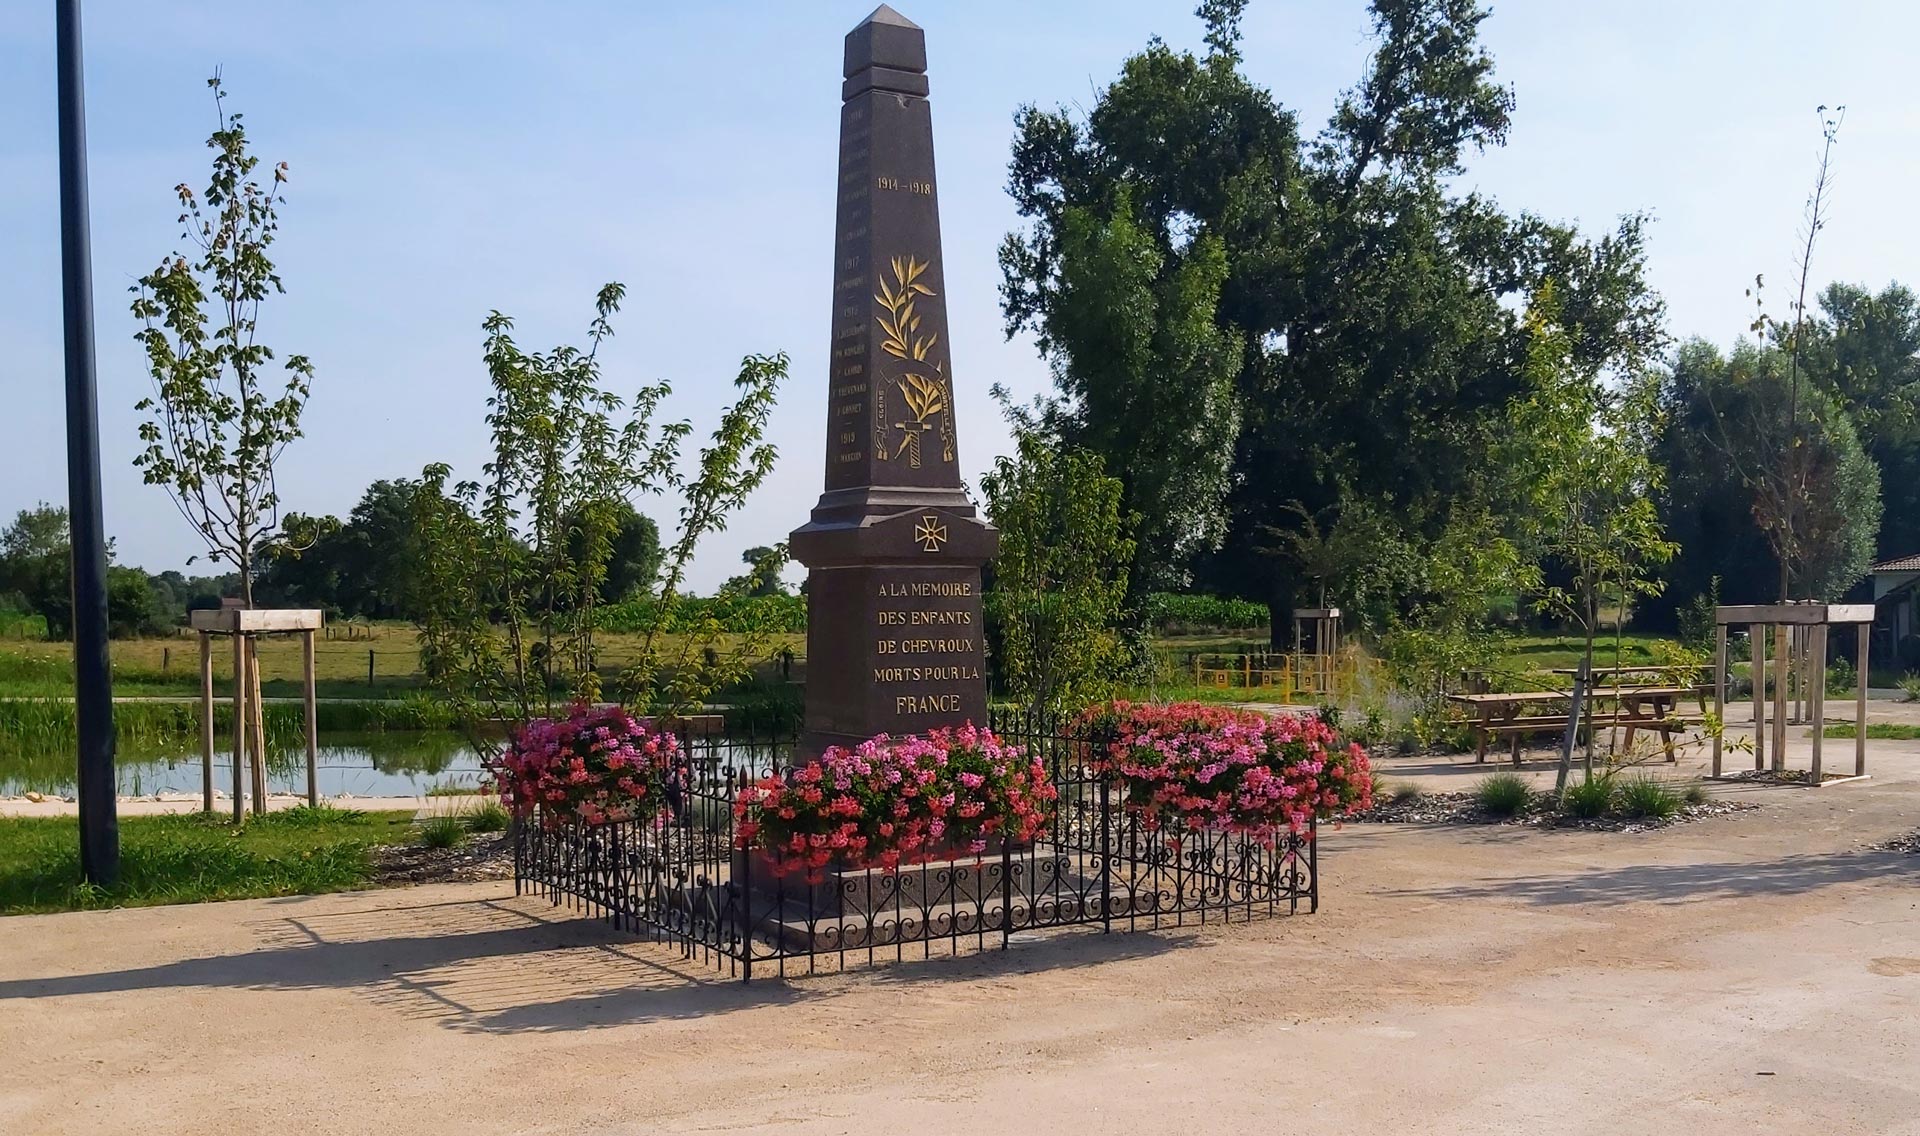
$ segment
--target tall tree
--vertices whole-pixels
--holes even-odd
[[[1798,425],[1789,422],[1791,360],[1780,347],[1743,341],[1727,356],[1697,339],[1683,346],[1661,381],[1665,425],[1657,450],[1670,482],[1662,501],[1669,529],[1683,549],[1668,575],[1679,600],[1703,593],[1717,575],[1728,603],[1752,603],[1774,599],[1783,563],[1795,594],[1835,600],[1863,575],[1872,558],[1881,515],[1880,478],[1843,405],[1823,388],[1809,383],[1794,410]],[[1787,438],[1800,439],[1789,452]]]
[[[1374,516],[1403,519],[1407,532],[1379,534],[1405,548],[1430,543],[1445,531],[1456,503],[1474,501],[1505,406],[1525,392],[1523,340],[1511,300],[1558,282],[1571,346],[1585,365],[1622,371],[1660,342],[1661,304],[1644,283],[1643,219],[1631,216],[1599,241],[1524,213],[1510,217],[1482,198],[1451,193],[1468,154],[1504,140],[1514,97],[1495,78],[1477,33],[1486,11],[1468,0],[1376,0],[1371,5],[1375,47],[1361,81],[1340,99],[1326,130],[1303,144],[1294,117],[1240,73],[1239,1],[1213,0],[1198,13],[1208,24],[1203,58],[1155,43],[1128,61],[1084,117],[1026,109],[1019,114],[1009,189],[1028,224],[1002,247],[1003,303],[1010,333],[1030,328],[1053,361],[1062,399],[1035,419],[1066,439],[1087,439],[1143,511],[1135,581],[1185,572],[1182,561],[1226,538],[1218,555],[1196,557],[1204,583],[1269,601],[1278,628],[1292,604],[1300,573],[1273,554],[1276,533],[1338,523],[1338,513],[1356,505]],[[1168,360],[1186,357],[1126,350],[1134,344],[1206,340],[1192,330],[1210,289],[1184,290],[1187,306],[1148,303],[1144,287],[1076,289],[1076,278],[1162,282],[1221,263],[1212,348],[1229,347],[1232,399],[1215,413],[1219,371],[1183,369]],[[1201,491],[1204,510],[1185,502],[1179,516],[1199,520],[1192,540],[1157,538],[1153,498],[1141,492],[1156,480]],[[1223,479],[1216,449],[1186,442],[1173,431],[1212,426],[1208,439],[1237,434]],[[1164,407],[1187,404],[1198,409],[1167,423]]]
[[[278,213],[288,168],[284,162],[273,167],[270,184],[263,186],[251,176],[259,161],[250,152],[240,113],[228,114],[218,73],[210,81],[219,126],[207,141],[214,154],[210,181],[198,195],[183,181],[175,191],[181,206],[182,239],[196,251],[172,253],[133,287],[132,313],[144,326],[137,336],[146,351],[155,393],[137,404],[149,416],[139,430],[144,449],[133,459],[148,484],[162,485],[205,543],[211,560],[230,564],[238,575],[241,597],[250,607],[262,546],[272,543],[279,527],[276,464],[285,447],[301,435],[300,421],[314,372],[306,356],[290,355],[282,365],[283,379],[270,376],[275,353],[258,339],[260,306],[267,297],[285,290],[267,251],[278,233]]]

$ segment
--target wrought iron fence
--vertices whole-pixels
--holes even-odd
[[[851,965],[1009,947],[1015,935],[1077,926],[1112,931],[1154,930],[1318,910],[1317,852],[1313,829],[1272,844],[1225,832],[1186,833],[1177,843],[1146,829],[1122,805],[1122,787],[1085,763],[1083,750],[1057,722],[1035,714],[995,712],[995,733],[1043,758],[1060,798],[1049,830],[1030,846],[1005,845],[986,853],[890,870],[841,870],[817,884],[773,873],[763,857],[736,848],[733,803],[740,788],[794,761],[797,737],[714,734],[682,736],[690,757],[687,783],[676,787],[666,814],[655,821],[549,829],[537,823],[515,824],[515,891],[536,894],[605,919],[618,928],[677,945],[683,954],[740,977],[843,969]]]

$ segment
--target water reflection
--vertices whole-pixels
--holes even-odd
[[[317,779],[321,796],[406,796],[423,794],[432,788],[477,785],[481,777],[480,759],[462,735],[438,732],[389,732],[385,733],[324,733],[319,736]],[[201,792],[202,762],[196,746],[147,747],[122,745],[117,762],[118,792],[134,796]],[[13,796],[32,790],[56,796],[71,796],[76,788],[72,753],[0,753],[0,796]],[[305,793],[306,786],[304,749],[269,749],[268,786],[275,792]],[[214,754],[214,786],[229,794],[232,789],[231,749],[219,747]]]

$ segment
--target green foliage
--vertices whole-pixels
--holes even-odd
[[[279,502],[274,466],[286,446],[301,435],[300,421],[314,371],[306,356],[290,355],[282,366],[285,378],[276,389],[267,371],[276,354],[257,337],[261,302],[285,289],[267,252],[278,232],[286,163],[273,166],[271,183],[264,187],[250,177],[259,160],[249,153],[239,113],[227,114],[218,74],[210,81],[220,125],[207,142],[214,155],[209,183],[201,194],[179,183],[181,240],[194,246],[193,258],[175,251],[133,286],[132,313],[144,326],[137,336],[145,350],[155,392],[136,406],[149,416],[139,429],[143,449],[133,459],[148,484],[162,485],[205,543],[210,559],[230,564],[238,572],[241,595],[250,607],[259,550],[274,540]]]
[[[464,815],[464,824],[469,832],[477,834],[501,832],[506,830],[510,821],[510,816],[507,811],[498,801],[489,799],[484,801]]]
[[[1844,405],[1815,385],[1799,392],[1794,445],[1788,446],[1789,358],[1780,348],[1743,341],[1728,355],[1697,339],[1682,346],[1671,369],[1659,377],[1666,424],[1658,446],[1659,459],[1670,473],[1662,507],[1683,551],[1667,575],[1675,588],[1701,590],[1712,575],[1724,576],[1729,596],[1742,603],[1779,599],[1779,564],[1789,562],[1794,595],[1835,599],[1863,575],[1871,560],[1882,515],[1880,474],[1862,446]]]
[[[1898,683],[1906,702],[1920,702],[1920,674],[1909,672],[1901,676]]]
[[[259,816],[237,831],[220,819],[189,815],[121,818],[121,879],[111,890],[80,886],[76,818],[0,818],[0,914],[188,902],[329,892],[366,886],[372,876],[367,848],[408,838],[408,813],[362,813],[324,808],[317,810],[296,809]]]
[[[1184,581],[1182,564],[1217,545],[1223,532],[1223,506],[1240,418],[1232,384],[1242,356],[1240,337],[1214,320],[1228,266],[1221,238],[1203,229],[1182,246],[1166,227],[1167,219],[1137,205],[1133,185],[1120,181],[1103,200],[1071,203],[1058,213],[1057,228],[1029,243],[1012,234],[1001,252],[1011,288],[1044,248],[1051,256],[1050,277],[1031,292],[1038,309],[1028,321],[1053,369],[1062,398],[1022,424],[1030,431],[1044,431],[1096,456],[1122,486],[1121,509],[1137,518],[1137,540],[1127,573],[1140,587]]]
[[[1236,598],[1202,594],[1155,592],[1146,596],[1145,611],[1149,626],[1161,634],[1179,634],[1206,631],[1265,630],[1269,622],[1269,612],[1265,605]]]
[[[1802,366],[1811,378],[1833,393],[1847,411],[1868,454],[1880,471],[1883,511],[1877,541],[1878,557],[1905,556],[1920,548],[1920,296],[1896,282],[1875,293],[1850,284],[1833,283],[1819,295],[1820,317],[1802,331]]]
[[[1480,810],[1490,817],[1500,819],[1512,818],[1526,811],[1533,799],[1533,792],[1527,780],[1519,775],[1504,772],[1490,775],[1482,779],[1472,790],[1475,801]]]
[[[1573,817],[1585,819],[1597,818],[1605,815],[1613,808],[1618,794],[1612,775],[1603,774],[1588,777],[1569,786],[1561,795],[1561,807],[1564,812]]]
[[[1018,431],[1015,456],[1000,456],[982,481],[987,510],[1001,537],[985,607],[997,685],[1013,700],[1038,708],[1074,710],[1110,698],[1127,657],[1119,634],[1135,542],[1127,536],[1129,517],[1122,511],[1122,483],[1106,475],[1100,457],[1091,451],[1059,448],[1032,431]]]
[[[1681,794],[1682,802],[1688,806],[1698,806],[1706,804],[1710,799],[1706,788],[1702,783],[1694,782],[1687,785]]]
[[[13,523],[0,534],[0,595],[18,596],[20,605],[33,613],[44,627],[44,637],[62,639],[70,637],[72,614],[71,556],[67,509],[42,503],[18,513]],[[109,564],[107,579],[109,631],[115,638],[164,633],[175,622],[168,595],[157,581],[138,569]]]
[[[759,598],[786,595],[786,588],[781,573],[790,560],[786,543],[773,546],[755,546],[742,551],[742,560],[748,571],[727,581],[722,590],[723,594]]]
[[[643,632],[656,626],[666,633],[715,625],[724,633],[800,633],[806,631],[807,597],[795,595],[754,595],[725,593],[711,597],[676,596],[670,603],[650,598],[633,599],[601,609],[596,625],[602,630],[627,633]]]
[[[1387,799],[1397,804],[1404,804],[1420,798],[1423,794],[1417,786],[1410,783],[1402,782],[1394,784],[1386,795]]]
[[[1631,818],[1665,819],[1677,814],[1682,804],[1681,797],[1663,781],[1650,775],[1637,774],[1621,780],[1618,790],[1618,809],[1622,815]]]
[[[677,539],[663,554],[656,601],[630,611],[643,642],[621,671],[623,688],[613,693],[648,713],[682,710],[741,678],[768,650],[765,630],[728,635],[711,614],[676,623],[686,569],[702,539],[721,529],[771,470],[776,451],[762,440],[778,383],[786,376],[786,356],[747,356],[735,383],[737,395],[688,477],[680,466],[681,445],[692,429],[686,422],[655,423],[656,411],[671,389],[663,382],[642,387],[630,404],[603,387],[599,355],[625,291],[617,282],[599,291],[586,350],[568,346],[530,355],[512,339],[513,320],[495,311],[484,322],[492,452],[483,483],[464,482],[448,490],[449,467],[428,466],[415,499],[415,527],[422,552],[417,582],[423,670],[429,682],[454,700],[470,723],[551,715],[561,700],[602,698],[595,632],[602,627],[600,603],[633,496],[675,492],[682,498]]]
[[[1825,688],[1828,695],[1849,695],[1856,691],[1858,683],[1858,672],[1852,660],[1841,656],[1826,668],[1825,679]]]
[[[422,847],[433,849],[448,849],[464,844],[468,834],[468,829],[460,816],[447,814],[432,817],[420,825],[417,840]]]
[[[1680,641],[1689,648],[1699,651],[1711,651],[1715,648],[1717,633],[1716,615],[1720,602],[1721,577],[1714,575],[1705,590],[1700,592],[1679,609],[1677,620]],[[1681,551],[1676,545],[1676,555]]]
[[[1379,646],[1390,678],[1416,700],[1415,716],[1427,725],[1427,737],[1436,736],[1448,710],[1445,697],[1466,670],[1485,670],[1498,655],[1500,640],[1485,618],[1497,596],[1523,590],[1536,575],[1490,512],[1459,510],[1418,560],[1410,576],[1412,590],[1403,613],[1394,616]]]

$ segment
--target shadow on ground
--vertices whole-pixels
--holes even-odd
[[[1476,881],[1470,884],[1386,892],[1390,896],[1457,900],[1510,899],[1541,906],[1643,902],[1678,904],[1724,899],[1804,894],[1835,885],[1884,879],[1911,885],[1920,882],[1920,857],[1880,851],[1856,851],[1821,855],[1803,855],[1764,861],[1622,866],[1555,875],[1538,875]]]
[[[683,959],[679,947],[622,933],[601,922],[527,899],[377,906],[363,911],[288,915],[251,924],[263,943],[253,950],[125,970],[0,982],[0,1001],[189,987],[260,990],[359,989],[404,1014],[459,1030],[487,1033],[574,1031],[651,1021],[694,1018],[836,996],[847,984],[805,980],[805,959],[782,980],[773,966],[759,962],[750,985],[698,960]],[[864,951],[848,967],[878,982],[913,983],[1098,965],[1123,958],[1152,956],[1193,944],[1194,936],[1145,932],[1120,935],[1069,932],[1017,937],[1011,950],[973,950],[972,938],[951,958],[945,942],[933,943],[931,958],[921,959],[918,947],[896,960],[890,949],[867,971]]]

